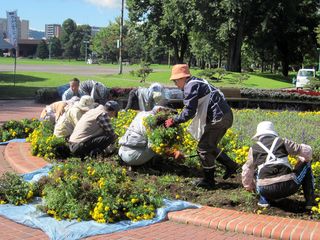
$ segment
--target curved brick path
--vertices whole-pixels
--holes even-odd
[[[149,226],[128,231],[104,235],[100,235],[87,238],[88,239],[118,239],[127,240],[150,239],[208,239],[268,239],[301,239],[320,240],[320,222],[315,222],[293,219],[252,214],[223,209],[207,207],[203,207],[199,209],[189,209],[168,214],[168,221],[159,223]],[[11,143],[5,147],[0,145],[0,174],[6,171],[15,171],[20,173],[29,172],[44,166],[46,163],[43,159],[31,156],[28,143]],[[40,230],[27,227],[13,222],[4,218],[0,217],[0,240],[9,239],[48,239],[48,237]],[[2,107],[0,109],[0,123],[12,119],[20,119],[26,117],[15,113],[28,109],[26,113],[31,117],[37,117],[43,106],[36,105],[31,103],[21,102],[21,109],[19,105],[15,106],[15,111],[4,111]],[[11,102],[11,107],[15,104]],[[2,101],[0,101],[1,107]]]

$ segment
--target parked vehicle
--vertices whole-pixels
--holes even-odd
[[[302,88],[306,86],[309,82],[311,78],[315,77],[315,69],[300,69],[297,74],[296,81],[296,88]]]

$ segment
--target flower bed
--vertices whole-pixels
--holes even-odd
[[[153,210],[160,205],[159,201],[160,197],[180,198],[214,206],[223,207],[227,200],[231,202],[230,205],[236,206],[238,210],[255,211],[254,206],[255,196],[248,193],[241,188],[241,183],[239,179],[234,181],[235,187],[233,191],[217,190],[213,193],[193,188],[191,183],[200,163],[197,157],[193,157],[196,153],[197,143],[186,130],[188,123],[167,129],[163,127],[163,122],[171,113],[163,113],[144,119],[152,149],[164,158],[160,170],[151,170],[147,166],[142,168],[142,172],[127,173],[125,167],[119,167],[117,163],[107,158],[108,162],[100,162],[95,159],[91,162],[82,163],[76,160],[72,160],[55,167],[47,180],[42,180],[37,186],[31,187],[15,180],[24,190],[19,191],[23,196],[19,199],[14,201],[7,199],[0,187],[0,201],[20,204],[30,199],[31,193],[36,196],[43,192],[47,203],[41,208],[56,219],[74,219],[83,220],[92,219],[99,222],[107,222],[118,221],[122,219],[129,219],[136,221],[153,217]],[[319,125],[320,112],[302,112],[250,110],[234,110],[234,123],[232,129],[229,129],[219,146],[225,150],[231,158],[241,165],[246,161],[249,147],[252,143],[251,137],[255,134],[257,124],[262,120],[272,120],[279,135],[297,142],[311,145],[313,149],[313,160],[312,167],[315,178],[316,195],[320,195],[320,128],[314,127]],[[52,136],[52,128],[44,123],[38,126],[41,131],[36,129],[31,139],[38,139],[35,143],[39,149],[46,149],[50,144],[49,140]],[[118,118],[112,120],[118,136],[122,136],[137,113],[131,110],[127,112],[120,112]],[[167,152],[181,150],[186,157],[182,162],[177,162],[173,159],[166,157]],[[312,208],[312,218],[320,219],[320,201],[318,197],[318,205]],[[172,171],[181,171],[181,176],[165,174],[168,169]],[[53,148],[49,151],[55,155],[59,152],[58,148]],[[217,163],[217,180],[222,174]],[[290,162],[294,165],[296,160],[290,156]],[[11,194],[16,195],[18,187]],[[301,194],[294,195],[301,199]],[[159,176],[153,176],[158,171]],[[220,201],[223,205],[215,204]],[[0,186],[11,186],[1,184]],[[263,213],[268,213],[266,209]],[[41,152],[36,154],[45,154]]]
[[[28,137],[29,134],[33,132],[33,131],[40,123],[38,120],[34,119],[24,119],[19,121],[13,120],[11,120],[3,124],[0,128],[0,142],[5,142],[15,138],[24,138]]]
[[[294,89],[292,90],[283,90],[283,92],[292,93],[303,95],[316,96],[320,96],[320,92],[318,91],[307,90],[299,89]]]

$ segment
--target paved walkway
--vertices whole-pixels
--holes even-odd
[[[198,209],[190,209],[168,213],[168,220],[160,223],[149,226],[128,231],[104,235],[100,235],[87,238],[88,239],[120,239],[124,240],[151,239],[219,239],[270,239],[279,239],[320,240],[320,222],[314,222],[294,219],[253,214],[217,208],[205,207]],[[11,143],[5,147],[0,145],[0,174],[6,171],[15,171],[20,173],[29,172],[45,165],[46,163],[43,159],[31,156],[28,143]],[[4,218],[0,217],[0,240],[9,239],[48,239],[48,237],[40,230],[30,228],[13,222]],[[16,106],[15,111],[5,112],[0,107],[0,121],[6,121],[13,118],[17,112],[20,112],[20,107]],[[30,117],[37,117],[41,109],[36,105],[22,104],[21,108],[28,108]]]

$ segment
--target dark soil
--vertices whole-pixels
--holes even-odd
[[[304,200],[302,190],[289,198],[283,199],[276,202],[272,202],[270,208],[262,208],[257,205],[258,197],[256,194],[245,191],[241,183],[241,174],[239,169],[237,176],[226,180],[222,179],[222,172],[217,166],[216,186],[212,189],[205,189],[196,187],[194,183],[198,178],[202,177],[202,173],[201,169],[191,168],[167,159],[156,159],[142,166],[136,167],[132,167],[126,166],[131,177],[136,178],[142,177],[147,178],[156,185],[161,193],[166,197],[172,199],[179,199],[191,202],[214,207],[224,208],[254,213],[310,220],[317,220],[312,218],[311,214],[305,211],[304,206]]]

